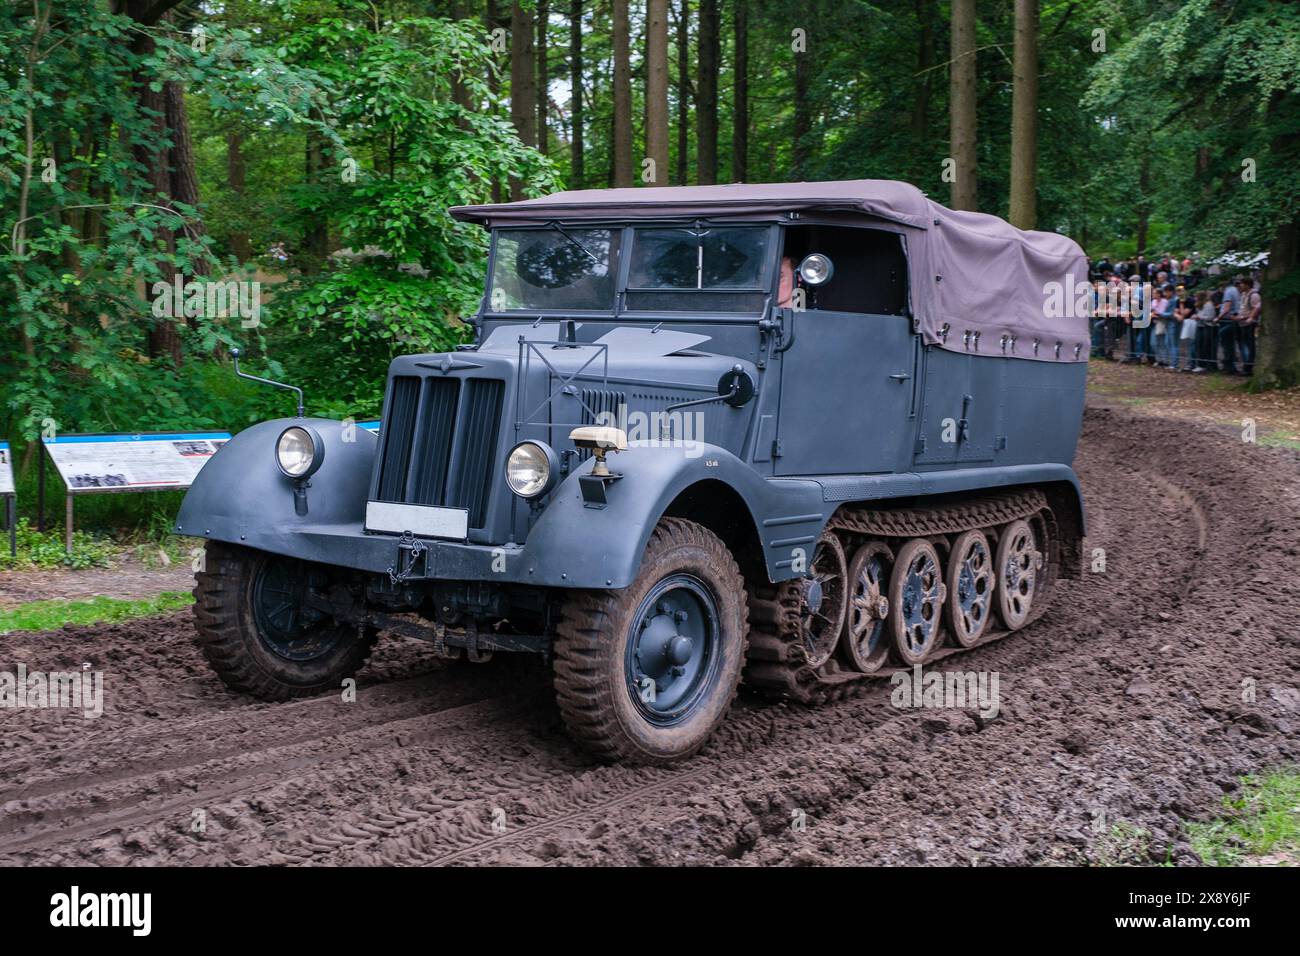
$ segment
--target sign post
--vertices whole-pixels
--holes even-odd
[[[190,486],[202,467],[232,436],[227,432],[164,432],[125,434],[70,434],[42,439],[42,445],[65,485],[65,548],[70,554],[72,547],[75,496],[89,493],[182,490]]]
[[[12,469],[12,454],[8,442],[0,440],[0,496],[4,501],[6,524],[8,530],[11,556],[16,558],[16,491]]]

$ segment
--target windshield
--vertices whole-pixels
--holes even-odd
[[[543,229],[497,230],[494,262],[489,291],[489,310],[494,311],[517,310],[611,310],[613,306],[621,231],[616,229],[574,229],[553,226]]]
[[[660,290],[761,290],[769,230],[764,226],[720,227],[701,226],[680,228],[647,228],[635,230],[633,261],[628,282],[629,289]]]

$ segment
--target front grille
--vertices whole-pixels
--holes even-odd
[[[393,380],[382,432],[377,500],[465,508],[469,513],[469,527],[483,528],[495,465],[505,383],[498,379],[421,378],[413,376],[396,376]]]

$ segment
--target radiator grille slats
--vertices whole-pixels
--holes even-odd
[[[444,503],[455,425],[455,419],[460,382],[454,379],[426,379],[421,406],[420,427],[416,442],[415,463],[410,475],[408,486],[410,492],[407,500],[411,503],[434,505]]]
[[[383,451],[378,491],[378,499],[382,501],[403,501],[414,436],[414,428],[419,396],[420,379],[412,376],[394,377],[383,435]]]
[[[504,388],[504,383],[498,380],[471,379],[466,382],[465,412],[460,430],[461,454],[457,476],[457,506],[468,508],[471,527],[482,527],[488,491],[491,485]]]
[[[377,488],[377,500],[405,503],[465,508],[469,513],[469,527],[482,528],[495,475],[505,384],[501,379],[422,378],[414,376],[398,376],[393,379],[388,409],[381,434],[380,473]]]

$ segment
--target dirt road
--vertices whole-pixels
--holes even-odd
[[[97,721],[60,711],[3,711],[0,863],[563,864],[1001,864],[1134,861],[1196,863],[1179,820],[1214,812],[1239,774],[1300,757],[1300,470],[1286,454],[1245,444],[1221,430],[1092,407],[1077,463],[1090,509],[1089,548],[1105,548],[1106,571],[1059,584],[1051,613],[1022,634],[944,662],[940,668],[998,672],[1002,713],[987,722],[966,711],[894,708],[885,683],[857,698],[815,710],[772,705],[745,696],[703,755],[674,771],[598,766],[569,744],[560,727],[543,667],[525,659],[443,667],[418,643],[382,642],[352,704],[333,696],[277,706],[229,697],[192,648],[187,614],[122,625],[0,637],[0,670],[92,668],[105,671],[107,709]]]

